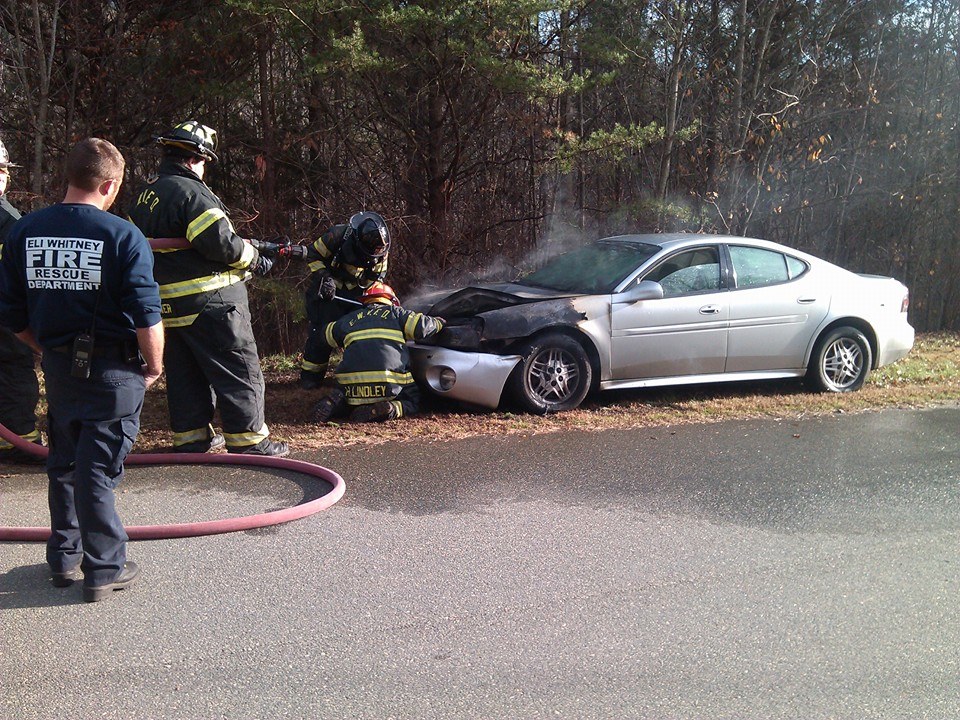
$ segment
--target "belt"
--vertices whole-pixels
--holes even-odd
[[[134,364],[140,364],[138,344],[135,342],[132,341],[128,342],[94,343],[93,356],[115,361]],[[51,348],[52,351],[63,354],[72,355],[73,351],[72,343]]]

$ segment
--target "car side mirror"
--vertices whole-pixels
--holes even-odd
[[[654,281],[644,280],[630,287],[623,292],[614,295],[613,302],[618,303],[633,303],[643,300],[662,299],[664,296],[664,290],[661,284]]]

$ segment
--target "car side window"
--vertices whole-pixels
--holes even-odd
[[[659,282],[664,290],[664,297],[673,297],[704,292],[716,291],[720,290],[720,269],[719,258],[716,248],[708,247],[688,251],[672,256],[649,272],[643,279]]]
[[[806,265],[795,258],[790,258],[779,252],[760,248],[731,245],[729,249],[732,262],[736,277],[736,284],[738,289],[766,286],[785,282],[801,274],[806,270]]]

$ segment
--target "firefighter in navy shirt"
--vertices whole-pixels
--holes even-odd
[[[323,423],[347,410],[351,422],[378,422],[415,414],[419,410],[420,394],[409,369],[410,359],[406,341],[429,337],[441,331],[444,320],[403,309],[396,295],[388,285],[378,282],[365,290],[362,297],[363,307],[326,326],[325,336],[328,347],[344,347],[342,359],[335,371],[336,387],[318,402],[315,411],[315,421]]]
[[[253,274],[264,275],[274,262],[236,234],[222,202],[202,180],[207,162],[216,162],[216,131],[195,121],[185,121],[158,138],[163,155],[157,176],[148,181],[138,192],[128,217],[150,238],[180,238],[186,247],[155,250],[155,274],[163,303],[163,320],[167,333],[166,356],[167,394],[174,449],[180,452],[205,452],[225,442],[229,452],[274,456],[288,455],[288,443],[271,441],[264,414],[264,381],[253,331],[245,281]],[[223,426],[223,437],[214,432],[212,422],[218,404]]]
[[[66,588],[83,574],[83,599],[91,603],[130,585],[140,573],[136,564],[126,559],[127,535],[115,508],[114,489],[124,476],[123,463],[137,435],[145,391],[162,373],[163,334],[158,287],[153,278],[152,256],[146,239],[134,225],[104,211],[113,203],[122,181],[125,162],[117,149],[105,140],[90,138],[76,145],[67,159],[68,188],[63,202],[27,215],[10,230],[0,262],[0,322],[42,355],[48,406],[48,495],[52,531],[46,547],[53,585]]]

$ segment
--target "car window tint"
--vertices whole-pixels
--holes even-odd
[[[659,282],[664,287],[664,298],[720,290],[720,265],[716,248],[709,247],[683,252],[672,256],[652,270],[643,279]]]
[[[606,242],[600,241],[553,258],[541,268],[523,277],[520,283],[564,292],[588,294],[602,294],[611,292],[622,281],[659,250],[658,246],[643,243],[627,242]]]
[[[788,270],[787,259],[782,253],[765,249],[731,245],[729,248],[734,270],[736,274],[737,287],[741,289],[769,285],[788,281],[791,276]]]

